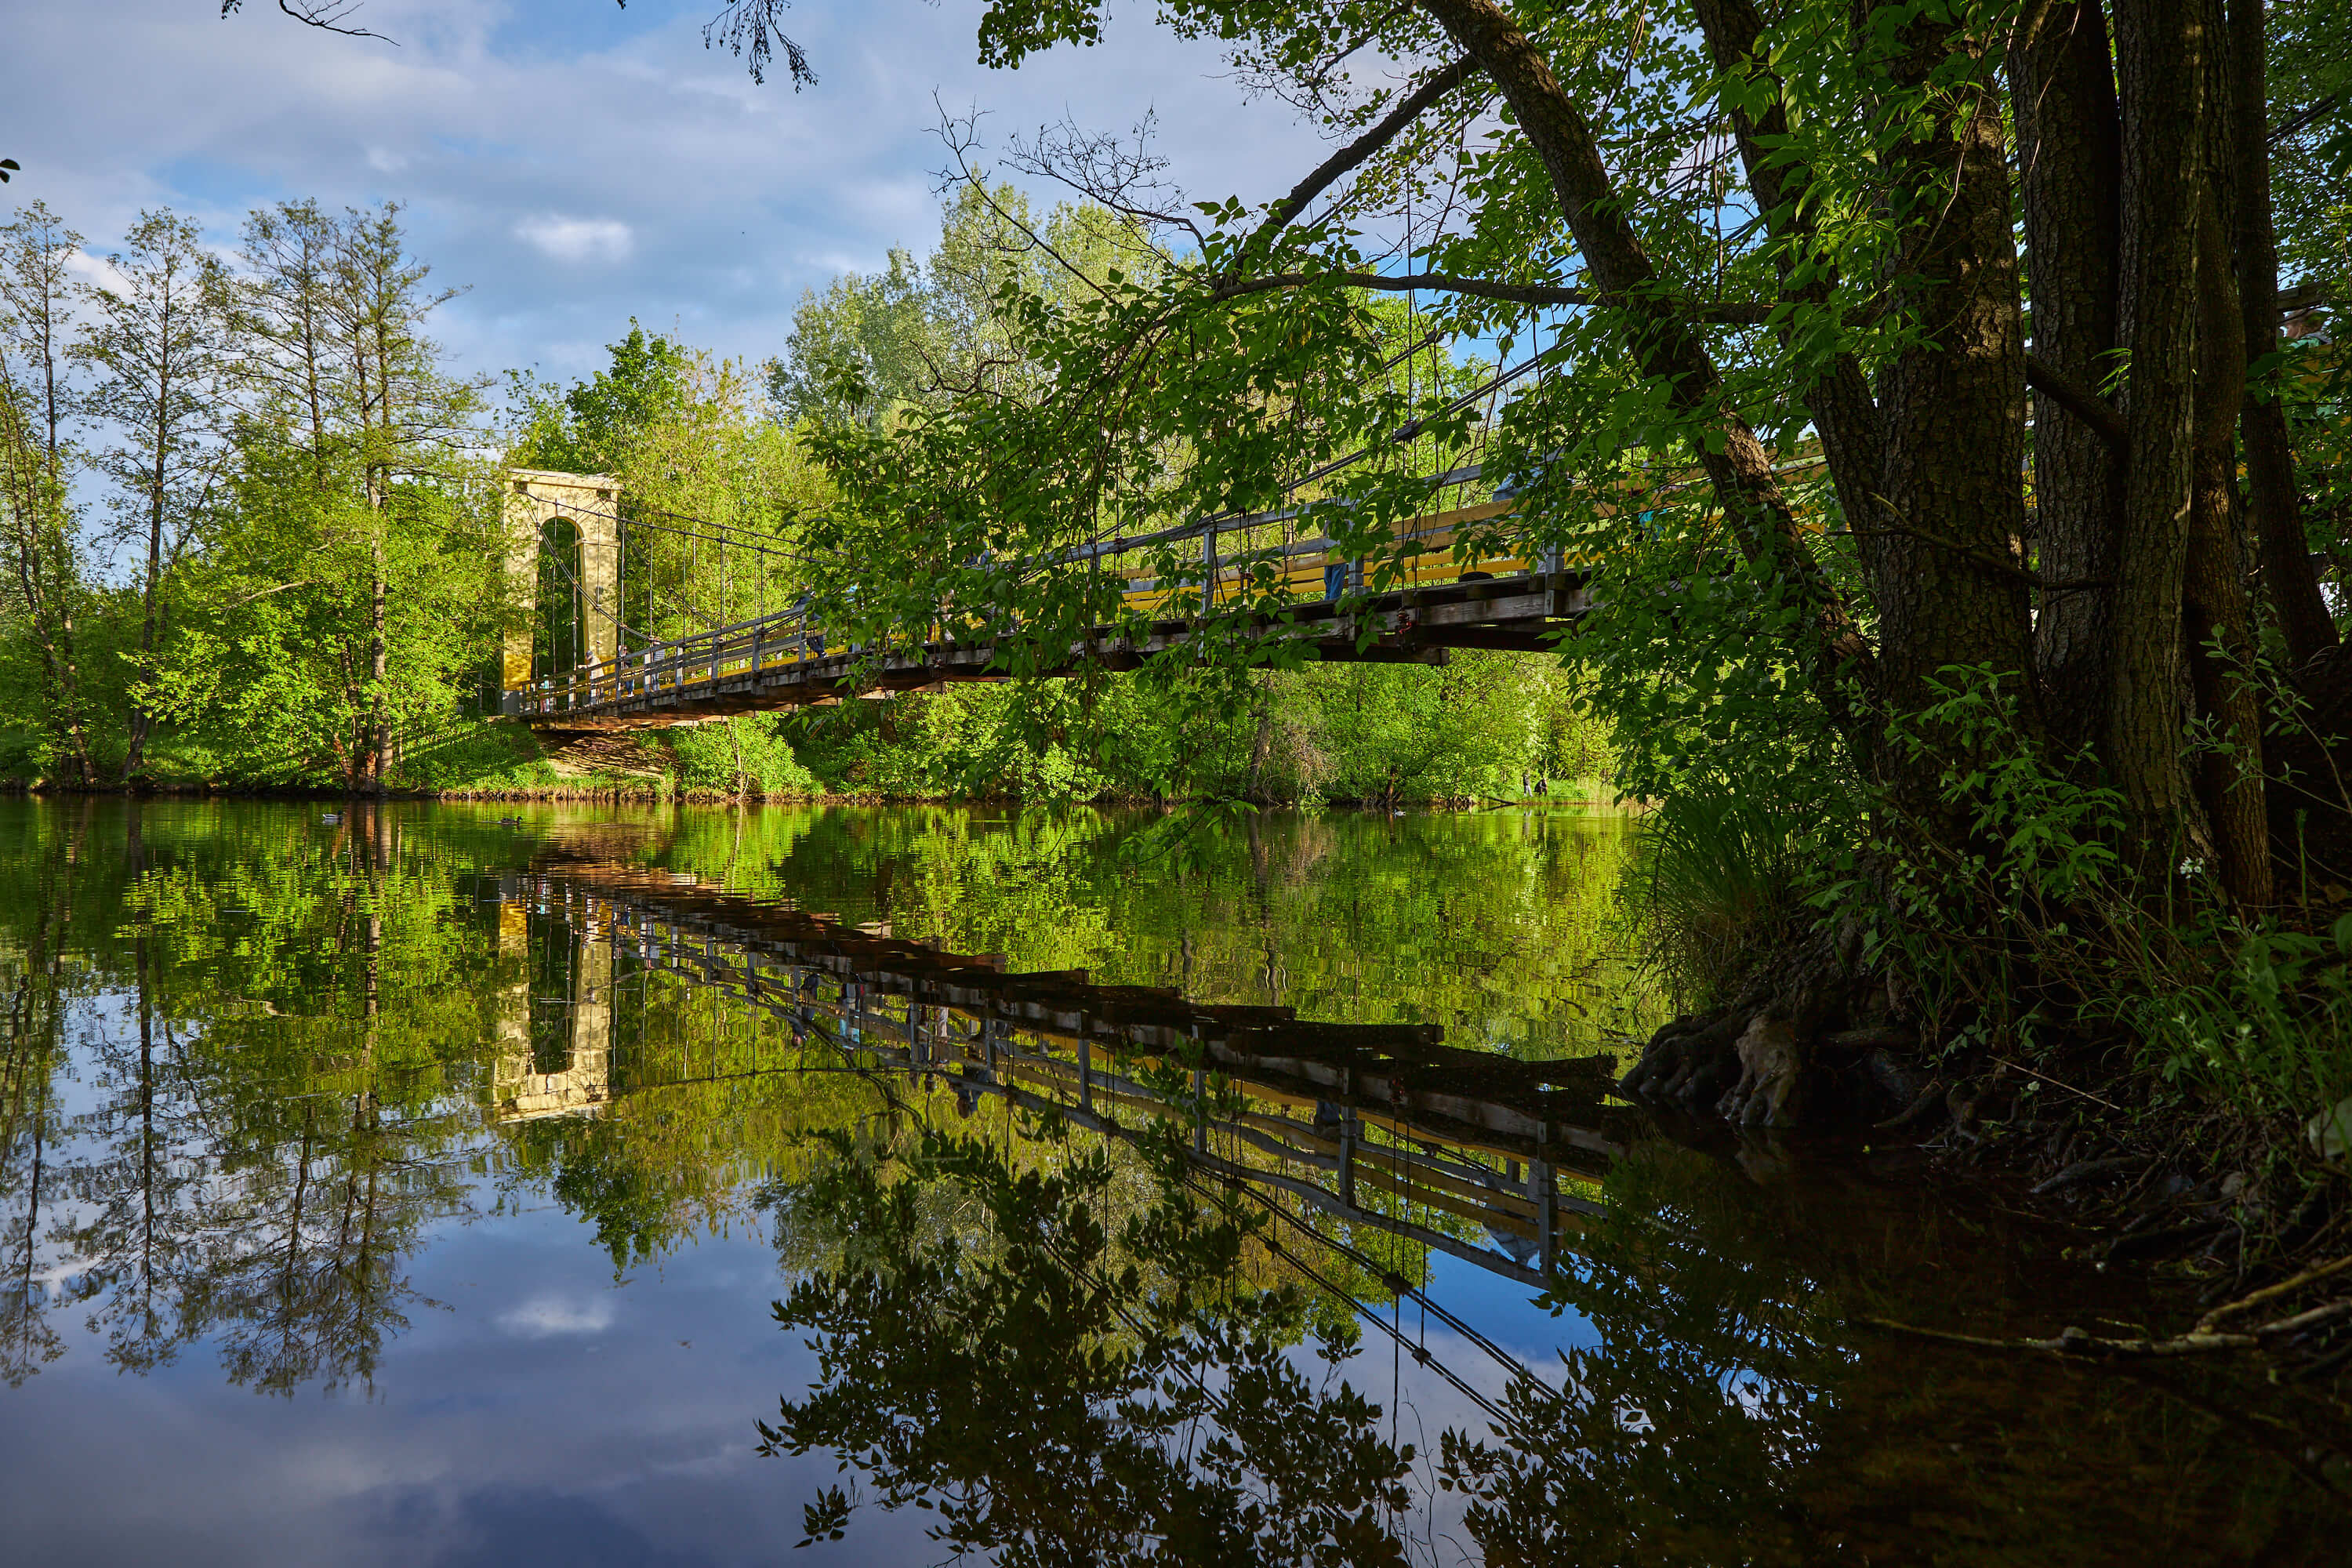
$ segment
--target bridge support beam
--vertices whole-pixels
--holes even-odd
[[[585,657],[592,665],[610,661],[618,652],[621,559],[617,511],[621,483],[611,476],[510,469],[503,517],[509,583],[534,606],[534,618],[509,631],[503,645],[501,711],[519,714],[532,680],[533,638],[541,605],[537,602],[541,541],[548,523],[560,519],[574,526],[579,542],[577,608],[584,626]]]

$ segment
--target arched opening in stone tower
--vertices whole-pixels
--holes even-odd
[[[559,515],[542,521],[539,531],[538,578],[532,657],[533,679],[565,677],[585,661],[588,637],[582,589],[583,563],[579,528],[571,521]]]

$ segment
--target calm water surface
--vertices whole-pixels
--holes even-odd
[[[1633,844],[1624,821],[1561,814],[1242,818],[1177,828],[1101,815],[773,809],[750,813],[0,802],[0,1560],[89,1563],[710,1563],[811,1562],[1549,1563],[2347,1562],[2345,1413],[2315,1390],[2221,1366],[2105,1372],[1949,1351],[1850,1326],[1869,1315],[1994,1334],[2140,1321],[2163,1307],[2000,1210],[1929,1198],[1907,1155],[1733,1142],[1652,1125],[1575,1059],[1623,1047],[1666,1004],[1625,956],[1617,899]]]

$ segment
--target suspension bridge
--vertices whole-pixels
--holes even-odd
[[[1143,534],[1096,537],[1045,555],[992,563],[1015,578],[1058,571],[1093,574],[1108,617],[1045,646],[1018,625],[975,616],[943,590],[926,631],[861,643],[814,620],[805,593],[787,607],[770,608],[772,561],[805,564],[782,540],[740,525],[622,503],[622,482],[614,477],[516,469],[508,479],[509,575],[534,595],[537,620],[510,633],[503,653],[499,712],[540,729],[559,731],[660,727],[1003,678],[1011,666],[1047,678],[1132,668],[1212,638],[1254,644],[1257,657],[1442,665],[1454,648],[1547,651],[1595,607],[1591,571],[1506,525],[1523,503],[1483,461],[1501,392],[1540,363],[1529,359],[1358,451],[1300,474],[1284,487],[1295,498],[1354,465],[1406,457],[1433,418],[1486,401],[1461,464],[1419,479],[1428,509],[1347,542],[1301,528],[1306,520],[1332,515],[1308,505],[1206,517]],[[1595,518],[1641,518],[1702,479],[1695,470],[1634,478],[1580,502]],[[1817,451],[1781,467],[1790,478],[1821,472]]]
[[[1405,563],[1373,580],[1367,559],[1322,536],[1219,551],[1292,514],[1238,516],[1077,548],[1055,564],[1102,565],[1117,557],[1198,540],[1202,564],[1181,584],[1141,574],[1118,577],[1118,598],[1131,618],[1092,627],[1035,666],[1042,677],[1131,668],[1204,636],[1202,609],[1248,593],[1252,609],[1219,626],[1216,636],[1292,644],[1301,657],[1331,661],[1441,663],[1454,647],[1543,651],[1591,607],[1589,573],[1562,567],[1555,552],[1530,557],[1456,549],[1475,529],[1511,510],[1507,500],[1461,507],[1414,518],[1392,531]],[[505,652],[501,711],[541,728],[589,730],[671,726],[736,713],[799,707],[1003,678],[998,635],[939,636],[886,646],[845,645],[796,606],[621,647],[623,539],[618,482],[612,478],[520,470],[509,477],[510,574],[545,585],[539,562],[548,525],[561,521],[576,531],[578,564],[555,581],[584,624],[586,657],[568,668],[544,669],[528,626],[512,633]],[[763,550],[736,536],[701,533],[721,549]],[[1475,468],[1446,475],[1433,485],[1475,483]]]

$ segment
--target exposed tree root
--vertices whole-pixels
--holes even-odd
[[[1889,1056],[1889,1048],[1916,1044],[1892,1021],[1885,988],[1856,965],[1858,933],[1819,936],[1751,978],[1729,1007],[1709,1016],[1684,1016],[1661,1027],[1619,1085],[1622,1093],[1647,1100],[1712,1110],[1738,1125],[1790,1126],[1815,1118],[1835,1100],[1853,1098],[1844,1086],[1859,1067],[1901,1106],[1920,1096],[1920,1087]]]

